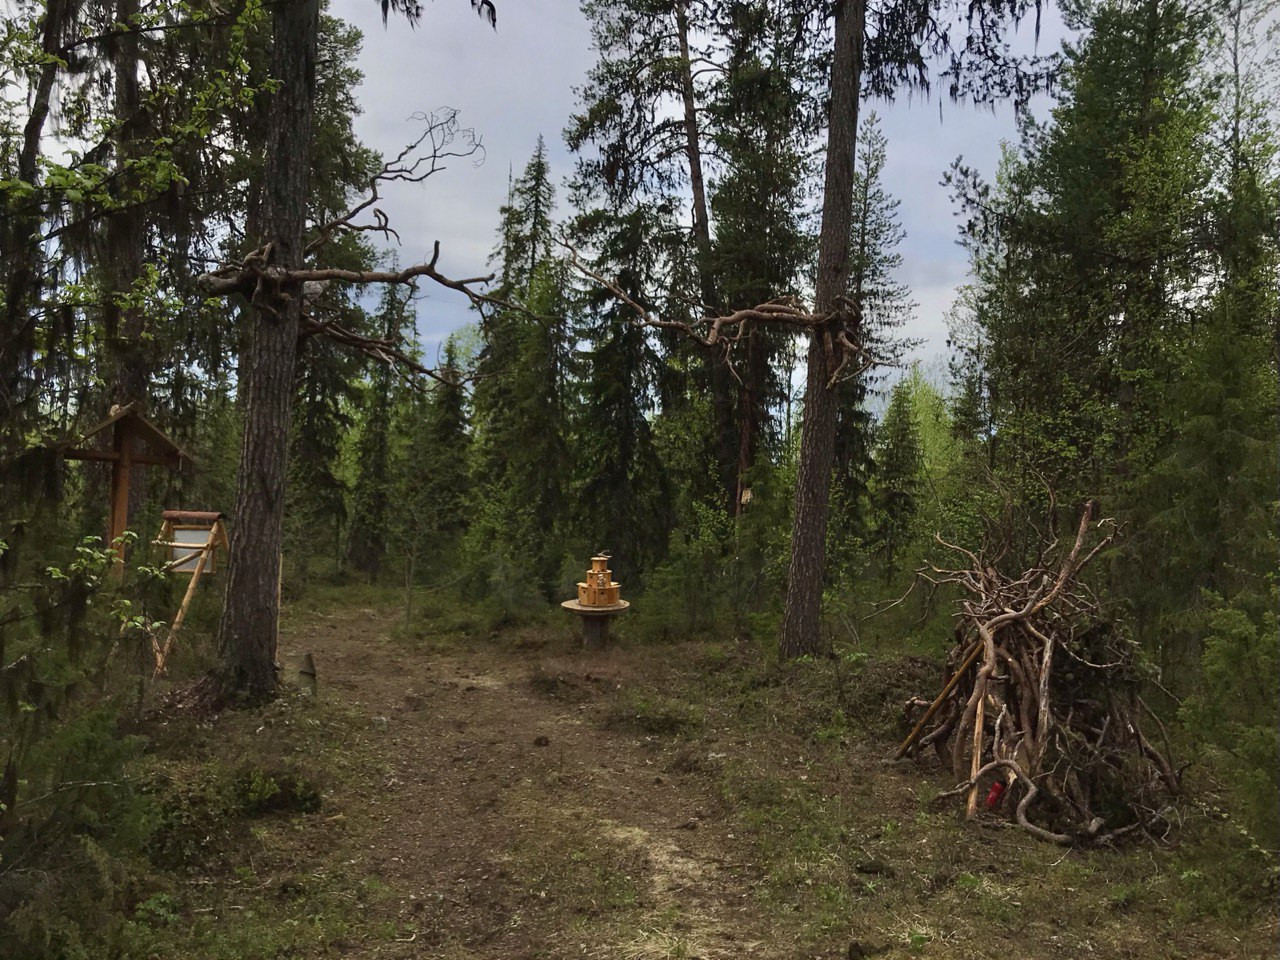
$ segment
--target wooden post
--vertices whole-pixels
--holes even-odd
[[[209,540],[201,550],[198,560],[182,602],[167,636],[162,650],[157,652],[155,674],[158,676],[165,672],[167,660],[175,638],[185,618],[207,560],[213,548],[213,532],[211,529]]]
[[[133,446],[132,432],[126,420],[119,420],[113,427],[113,445],[115,456],[112,467],[110,516],[109,523],[109,544],[117,556],[112,568],[112,576],[118,580],[123,574],[125,551],[123,542],[117,542],[127,529]]]
[[[313,656],[309,651],[300,655],[298,672],[300,687],[305,696],[316,697],[318,688],[316,669]]]
[[[593,616],[589,615],[582,617],[583,625],[584,648],[590,650],[601,650],[607,648],[608,642],[610,616]]]
[[[915,742],[924,727],[937,711],[943,701],[959,682],[963,675],[972,665],[983,648],[983,644],[980,638],[975,643],[961,665],[947,683],[942,691],[932,703],[910,733],[897,750],[894,759],[901,759]]]

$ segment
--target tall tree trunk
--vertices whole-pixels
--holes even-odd
[[[837,420],[837,390],[827,385],[839,359],[828,330],[815,330],[810,341],[786,600],[780,639],[779,655],[784,659],[821,652],[820,621],[826,557],[825,548]],[[850,272],[849,253],[866,0],[840,0],[835,12],[835,45],[831,76],[831,97],[823,206],[815,296],[815,310],[820,313],[832,310],[846,291]]]
[[[684,125],[689,165],[694,237],[699,259],[699,276],[702,296],[707,307],[713,306],[715,296],[709,268],[711,249],[708,208],[702,163],[690,50],[688,42],[689,27],[686,0],[679,0],[676,6],[676,22],[681,61],[681,86],[684,114]]]
[[[150,372],[149,353],[143,341],[145,314],[141,308],[119,303],[122,295],[128,294],[142,272],[146,238],[142,205],[129,204],[110,216],[106,226],[103,259],[108,279],[106,301],[103,306],[104,325],[110,351],[111,366],[108,385],[108,401],[123,403],[135,400],[145,400]],[[138,76],[139,62],[138,33],[127,30],[113,40],[114,103],[116,170],[125,189],[135,186],[127,164],[136,154],[142,123]],[[138,0],[116,0],[115,21],[130,26],[139,10]],[[131,509],[137,505],[135,492],[131,492]],[[134,483],[134,491],[141,491],[140,484]]]
[[[760,398],[760,384],[764,383],[768,374],[768,360],[759,329],[751,328],[746,335],[745,363],[740,368],[742,379],[739,385],[737,411],[738,428],[736,477],[733,501],[731,511],[735,517],[741,514],[743,506],[742,499],[746,486],[746,476],[755,462],[762,417]]]
[[[133,202],[110,214],[105,227],[105,245],[99,256],[107,283],[102,315],[107,347],[106,399],[109,404],[147,401],[154,353],[145,342],[146,310],[126,298],[143,272],[147,240],[143,206]],[[127,191],[137,186],[137,178],[128,163],[138,155],[144,128],[138,73],[140,65],[138,33],[127,29],[111,41],[114,82],[114,129],[115,171],[122,189]],[[147,495],[147,471],[135,470],[131,475],[128,495],[127,516],[137,517]],[[131,27],[139,11],[139,0],[116,0],[114,21]]]
[[[711,242],[709,226],[709,209],[706,195],[690,49],[688,40],[689,30],[686,0],[679,0],[675,9],[677,33],[681,60],[681,89],[692,201],[693,231],[697,255],[700,292],[704,305],[708,310],[717,308],[715,287],[711,270]],[[732,512],[735,499],[735,483],[736,463],[732,390],[729,373],[724,363],[713,350],[704,354],[709,373],[713,402],[714,428],[714,450],[728,507]]]
[[[224,611],[218,635],[219,667],[215,676],[218,698],[258,702],[272,698],[276,689],[275,665],[278,621],[278,597],[290,421],[295,389],[296,350],[302,302],[301,285],[287,283],[258,294],[252,311],[253,329],[248,355],[242,363],[244,423]],[[308,195],[319,12],[319,0],[281,0],[274,11],[271,75],[281,83],[271,102],[261,211],[262,239],[270,245],[270,262],[289,268],[302,266],[303,234]]]
[[[35,396],[34,391],[23,397],[19,386],[36,339],[36,315],[28,298],[38,285],[37,265],[40,246],[31,238],[39,231],[43,215],[42,204],[32,197],[13,201],[18,209],[5,210],[0,261],[4,263],[4,323],[0,335],[0,410],[6,422],[15,423],[19,408]],[[39,153],[45,125],[50,111],[53,88],[59,66],[58,55],[62,35],[77,10],[73,0],[48,0],[42,24],[42,52],[49,58],[41,66],[23,136],[17,167],[17,178],[34,186],[39,178]]]

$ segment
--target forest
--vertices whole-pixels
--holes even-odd
[[[1280,6],[1271,0],[802,0],[580,0],[591,60],[561,120],[512,161],[486,258],[405,243],[404,190],[434,202],[470,183],[444,170],[506,163],[445,89],[397,86],[405,146],[385,153],[361,141],[362,54],[409,30],[425,59],[446,54],[436,25],[464,0],[380,0],[381,31],[365,36],[347,16],[360,0],[5,0],[0,66],[0,957],[19,959],[548,958],[1265,957],[1280,945]],[[954,226],[966,273],[942,318],[920,304],[887,111],[922,100],[946,160],[913,190]],[[493,63],[485,48],[510,29],[517,0],[470,0],[467,56],[513,88],[537,65],[542,37],[518,38],[529,64]],[[950,146],[964,106],[1015,119],[992,167]],[[440,336],[442,301],[466,315]],[[1064,37],[1040,38],[1050,12]]]

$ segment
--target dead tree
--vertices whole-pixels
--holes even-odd
[[[896,754],[899,759],[931,744],[962,782],[939,798],[965,796],[967,817],[978,814],[981,787],[988,787],[984,805],[1040,839],[1066,845],[1110,841],[1161,822],[1170,797],[1179,792],[1178,776],[1166,756],[1145,736],[1140,721],[1144,715],[1159,724],[1140,696],[1134,647],[1119,623],[1105,617],[1100,602],[1078,576],[1113,540],[1116,526],[1111,519],[1093,520],[1093,503],[1086,504],[1072,543],[1063,545],[1050,530],[1034,562],[1016,577],[996,570],[998,560],[937,539],[966,563],[954,569],[929,565],[919,578],[935,587],[946,584],[960,591],[957,642],[948,656],[943,691],[931,702],[918,699],[908,703],[908,714],[924,709]]]

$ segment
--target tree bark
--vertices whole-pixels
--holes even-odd
[[[37,263],[40,244],[31,238],[39,231],[43,215],[42,204],[34,198],[17,201],[17,209],[6,209],[2,229],[4,273],[4,324],[0,334],[0,405],[6,419],[15,423],[19,407],[30,401],[34,394],[23,396],[19,388],[28,356],[34,348],[36,336],[35,317],[29,297],[39,283]],[[65,26],[74,14],[74,3],[70,0],[48,0],[42,24],[42,51],[49,58],[41,66],[23,136],[17,167],[17,178],[35,186],[39,178],[39,152],[45,125],[50,112],[53,88],[59,66],[56,56]]]
[[[692,202],[693,231],[697,255],[700,292],[705,309],[715,309],[717,298],[711,270],[711,242],[709,226],[709,213],[702,162],[691,56],[688,39],[689,29],[686,0],[679,0],[675,8],[676,25],[681,62],[681,90]],[[724,362],[714,350],[707,350],[704,355],[708,370],[713,399],[714,433],[713,450],[716,458],[727,507],[731,513],[735,511],[736,461],[732,391],[732,383]]]
[[[821,652],[820,621],[826,557],[825,548],[837,420],[837,389],[827,385],[840,359],[828,331],[820,328],[811,332],[785,609],[778,650],[782,659]],[[831,96],[823,206],[815,296],[815,313],[830,312],[847,290],[851,264],[849,253],[866,0],[840,0],[835,12],[835,45],[830,84]]]
[[[680,0],[676,6],[676,22],[681,61],[681,88],[684,112],[684,125],[689,166],[692,202],[693,229],[699,260],[699,275],[702,297],[709,308],[714,305],[714,291],[709,268],[711,249],[709,226],[709,215],[702,164],[691,58],[688,40],[689,27],[686,0]]]
[[[746,476],[754,464],[760,431],[759,386],[768,374],[768,363],[764,348],[760,341],[758,329],[753,328],[746,335],[745,363],[741,369],[743,378],[739,386],[737,411],[738,429],[736,479],[731,512],[735,517],[740,516],[743,508],[742,498],[746,488]]]
[[[120,298],[129,293],[142,272],[145,255],[146,235],[142,204],[128,204],[110,216],[106,224],[104,260],[110,280],[102,313],[111,357],[108,401],[124,404],[134,400],[145,400],[150,376],[150,353],[143,341],[146,314],[137,306],[121,305]],[[113,41],[114,102],[116,171],[124,188],[134,187],[135,178],[128,170],[128,162],[136,156],[142,122],[138,76],[139,62],[138,33],[126,31]],[[121,24],[131,24],[139,11],[139,0],[116,0],[115,21]],[[142,488],[137,485],[131,497],[131,507],[137,507]]]
[[[259,290],[253,299],[251,344],[242,364],[244,423],[224,611],[218,635],[219,665],[215,677],[218,699],[254,703],[272,698],[276,691],[276,656],[279,598],[278,594],[291,411],[294,398],[296,349],[301,317],[302,291],[299,283],[282,283],[277,288]],[[270,245],[270,261],[289,268],[303,265],[303,233],[308,195],[319,12],[319,0],[282,0],[274,11],[271,75],[281,83],[271,102],[261,209],[262,239]]]

